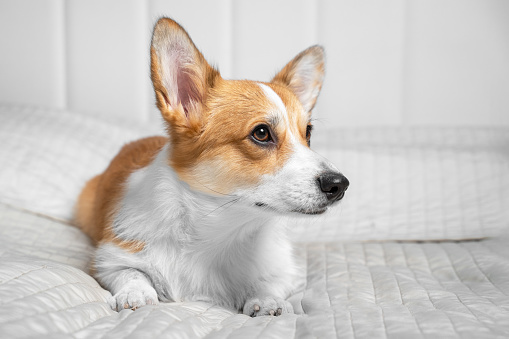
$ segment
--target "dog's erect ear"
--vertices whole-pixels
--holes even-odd
[[[161,18],[155,26],[151,44],[151,76],[156,96],[157,105],[166,121],[173,126],[185,126],[194,130],[199,130],[202,123],[203,104],[209,88],[213,86],[215,81],[219,76],[219,72],[210,66],[198,50],[185,30],[176,22],[168,18]]]
[[[292,92],[297,96],[307,113],[313,109],[322,86],[325,70],[324,49],[320,46],[312,46],[299,54],[282,69],[272,80],[273,83],[281,83],[289,87]]]

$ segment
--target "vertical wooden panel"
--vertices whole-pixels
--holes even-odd
[[[42,1],[38,0],[23,0],[21,1],[3,1],[0,10],[0,101],[63,108],[65,104],[65,65],[62,47],[63,25],[63,0]]]
[[[51,24],[56,35],[55,40],[55,44],[53,58],[54,68],[55,66],[56,88],[55,92],[56,96],[56,107],[64,109],[68,107],[67,97],[68,99],[67,86],[67,60],[66,37],[66,21],[65,0],[59,0],[54,9],[54,14],[51,19]]]
[[[144,1],[130,0],[92,1],[62,0],[22,0],[2,2],[0,12],[0,46],[0,101],[64,108],[67,104],[72,109],[137,121],[158,120],[149,75],[149,45],[151,31],[156,18],[163,15],[173,17],[185,27],[210,62],[219,66],[224,77],[267,80],[297,53],[312,44],[321,43],[326,47],[328,69],[323,92],[317,106],[318,129],[321,121],[326,126],[400,124],[509,124],[509,63],[509,3],[504,0],[477,1],[473,0],[432,1],[320,0],[274,1],[224,0],[202,1],[154,0]]]
[[[314,2],[305,0],[292,1],[288,0],[281,1],[263,0],[258,1],[238,0],[233,2],[233,35],[234,47],[233,60],[234,74],[236,78],[245,78],[263,81],[268,81],[288,62],[297,54],[304,49],[316,43],[315,30]]]
[[[133,0],[114,0],[110,1],[92,0],[88,1],[68,0],[67,5],[67,28],[68,82],[69,86],[68,97],[70,109],[129,120],[138,121],[147,121],[146,90],[148,73],[147,75],[146,56],[148,47],[143,35],[147,30],[143,25],[146,12],[144,2]]]
[[[408,35],[406,51],[407,63],[405,78],[405,111],[410,124],[428,124],[509,125],[509,2],[502,0],[481,1],[471,0],[453,0],[449,1],[429,0],[408,2]]]
[[[327,74],[323,90],[317,106],[317,112],[321,122],[327,125],[339,126],[352,125],[392,125],[401,123],[404,35],[404,0],[381,1],[373,0],[320,0],[318,11],[318,34],[320,42],[326,47],[327,57]]]

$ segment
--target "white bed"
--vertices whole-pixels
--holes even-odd
[[[72,207],[84,181],[102,170],[124,142],[159,131],[154,127],[120,126],[68,112],[0,105],[0,338],[44,337],[53,338],[161,337],[196,338],[252,337],[387,338],[451,337],[492,338],[509,337],[509,191],[509,129],[421,128],[406,129],[384,128],[333,130],[314,136],[313,147],[338,165],[350,180],[351,186],[343,203],[325,218],[297,220],[291,230],[296,243],[296,255],[301,266],[298,288],[289,299],[297,311],[295,315],[253,318],[205,303],[195,302],[161,304],[117,313],[108,306],[110,295],[86,271],[93,249],[88,238],[71,224]]]

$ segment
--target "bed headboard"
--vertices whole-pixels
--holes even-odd
[[[149,77],[149,43],[152,26],[159,16],[169,16],[181,22],[210,62],[219,66],[225,78],[250,78],[266,81],[299,51],[313,44],[323,44],[327,52],[327,76],[317,110],[318,122],[328,126],[454,124],[468,124],[509,125],[509,2],[496,0],[476,1],[453,0],[445,2],[438,0],[407,2],[403,0],[376,1],[280,0],[219,0],[201,1],[153,0],[147,1],[107,0],[74,1],[58,0],[0,0],[0,101],[66,109],[97,115],[118,116],[128,120],[146,122],[158,120]]]

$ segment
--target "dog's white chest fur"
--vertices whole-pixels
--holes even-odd
[[[180,181],[176,174],[167,163],[167,150],[165,146],[150,166],[131,174],[113,224],[114,231],[120,239],[135,239],[146,244],[141,252],[133,254],[111,244],[106,244],[99,247],[96,258],[98,272],[110,270],[102,270],[102,265],[111,265],[127,266],[144,273],[160,295],[169,300],[207,300],[240,310],[247,299],[263,294],[283,298],[291,291],[295,270],[291,245],[286,236],[285,219],[238,203],[235,197],[215,197],[193,191],[184,183]],[[102,282],[113,285],[117,277],[102,277]]]

